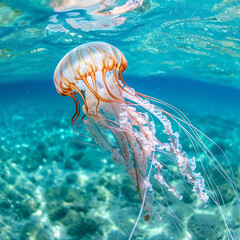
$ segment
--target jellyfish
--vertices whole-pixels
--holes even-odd
[[[133,189],[137,194],[141,205],[137,219],[129,236],[131,240],[142,213],[145,212],[144,220],[149,221],[154,218],[162,219],[154,210],[154,200],[156,193],[153,184],[153,179],[161,186],[169,191],[174,198],[182,200],[183,196],[179,193],[178,188],[169,182],[166,175],[171,171],[178,171],[178,175],[189,185],[193,194],[205,205],[210,197],[220,209],[230,239],[236,239],[229,229],[230,224],[224,214],[224,210],[220,205],[215,193],[219,190],[211,180],[204,167],[202,172],[197,170],[199,165],[203,165],[202,161],[195,160],[201,158],[200,149],[208,159],[214,158],[211,163],[229,184],[233,188],[238,200],[237,187],[234,180],[224,170],[222,166],[203,142],[198,129],[194,127],[184,114],[169,104],[155,98],[137,92],[125,83],[123,73],[127,68],[127,60],[121,51],[108,43],[100,42],[90,42],[76,47],[65,55],[56,67],[54,74],[54,82],[57,92],[63,96],[69,96],[74,100],[76,108],[72,121],[75,131],[80,125],[84,125],[87,131],[98,146],[104,151],[110,153],[111,157],[116,164],[123,167],[128,175]],[[196,156],[190,156],[180,143],[180,128],[195,149]],[[167,106],[175,111],[175,115],[166,110],[161,106]],[[174,130],[174,126],[178,126],[178,131]],[[157,125],[161,130],[160,137]],[[168,161],[172,163],[168,166]]]

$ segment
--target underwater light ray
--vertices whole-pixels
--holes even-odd
[[[65,55],[56,68],[54,75],[54,84],[59,94],[72,97],[76,106],[76,110],[72,122],[77,120],[80,115],[80,103],[75,99],[78,93],[83,102],[82,111],[87,118],[81,120],[94,140],[105,152],[110,152],[113,160],[119,165],[123,165],[132,183],[132,187],[136,189],[141,203],[141,207],[135,223],[128,239],[132,239],[143,211],[145,211],[144,221],[150,221],[153,217],[160,218],[153,208],[155,195],[160,195],[155,191],[150,178],[154,166],[156,173],[154,177],[162,189],[163,185],[170,193],[173,199],[173,195],[181,200],[182,196],[178,195],[176,187],[166,181],[162,173],[164,169],[163,161],[156,156],[159,151],[168,162],[175,163],[179,171],[177,176],[181,178],[192,186],[192,191],[202,202],[206,203],[210,197],[214,201],[221,213],[228,232],[230,225],[225,216],[217,195],[218,188],[210,178],[202,160],[201,151],[204,155],[204,159],[208,159],[233,189],[239,202],[235,180],[228,175],[220,163],[204,143],[199,134],[214,142],[192,125],[182,112],[170,105],[140,93],[137,93],[124,82],[122,74],[127,69],[127,62],[122,52],[112,45],[101,42],[93,42],[78,46]],[[180,143],[180,130],[183,130],[194,149],[203,169],[203,175],[199,172],[195,172],[197,165],[194,157],[190,158]],[[169,139],[160,141],[156,135],[157,131],[155,127],[156,120],[161,124],[162,134]],[[158,106],[154,102],[165,105],[177,113],[180,117],[175,116]],[[178,126],[178,132],[174,132],[172,122]],[[169,175],[176,179],[174,175],[175,171],[170,171]],[[166,198],[166,205],[169,205]],[[108,137],[109,133],[112,138]]]

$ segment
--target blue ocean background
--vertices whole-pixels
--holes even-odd
[[[131,1],[137,8],[115,15],[100,16],[95,14],[90,7],[73,7],[64,9],[68,1],[59,1],[38,0],[20,1],[0,1],[0,151],[0,240],[30,239],[45,240],[59,239],[63,240],[88,239],[128,239],[130,233],[138,215],[141,203],[132,189],[126,172],[112,161],[109,155],[78,134],[73,135],[71,119],[75,111],[75,106],[71,98],[59,96],[53,84],[53,73],[58,63],[65,54],[78,45],[92,41],[102,41],[114,45],[124,53],[128,62],[128,67],[123,76],[126,83],[137,91],[162,100],[178,108],[191,120],[192,124],[219,145],[228,158],[234,173],[236,186],[240,186],[240,49],[240,2],[228,0],[200,1],[167,1],[145,0],[137,7],[138,1]],[[234,192],[226,183],[218,182],[218,174],[214,172],[211,177],[217,182],[225,203],[224,207],[228,218],[232,224],[229,228],[233,235],[230,239],[216,206],[201,207],[196,199],[176,201],[171,206],[181,213],[181,228],[164,214],[164,204],[159,204],[159,211],[163,218],[160,222],[156,220],[149,223],[143,221],[143,215],[133,239],[183,240],[187,239],[210,240],[219,240],[238,239],[240,228],[238,189]],[[230,167],[221,151],[205,138],[207,145],[229,174]],[[115,7],[124,5],[126,1],[105,1],[106,7],[101,12],[109,11]],[[207,169],[210,163],[205,162],[204,165]],[[95,1],[97,6],[102,1]],[[62,5],[62,9],[55,7]]]

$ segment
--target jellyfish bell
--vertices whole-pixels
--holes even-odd
[[[117,93],[115,85],[122,87],[117,78],[122,78],[122,73],[127,67],[127,62],[123,54],[118,49],[111,45],[100,42],[90,43],[84,44],[72,50],[61,60],[56,69],[54,75],[54,81],[57,91],[62,95],[69,95],[76,101],[78,112],[80,111],[78,101],[75,93],[79,93],[84,103],[84,108],[83,110],[86,115],[98,116],[98,106],[100,103],[100,109],[104,104],[115,102],[124,102],[124,99]]]
[[[62,95],[70,92],[74,89],[77,84],[86,90],[85,88],[90,84],[91,88],[95,88],[93,87],[97,84],[103,84],[99,81],[105,79],[108,72],[112,71],[116,79],[117,73],[121,77],[122,73],[127,67],[127,62],[123,54],[116,48],[112,45],[100,42],[94,42],[92,43],[87,43],[79,46],[67,53],[63,59],[61,60],[56,68],[54,75],[54,82],[58,92]],[[96,74],[99,75],[99,73],[102,74],[102,78],[96,78]],[[92,81],[88,81],[90,77]]]
[[[182,179],[188,184],[187,191],[193,193],[202,203],[207,203],[209,198],[218,206],[226,228],[228,239],[236,239],[234,234],[230,232],[230,223],[224,212],[224,208],[220,206],[221,194],[217,196],[219,189],[211,179],[208,171],[203,166],[205,160],[210,161],[213,166],[234,191],[236,200],[240,202],[237,192],[239,188],[227,173],[205,145],[200,137],[201,134],[181,112],[172,106],[159,100],[137,92],[126,84],[122,76],[127,67],[127,62],[122,52],[112,45],[102,42],[92,42],[78,46],[65,55],[56,67],[54,75],[54,83],[58,93],[64,96],[70,96],[76,104],[76,110],[71,122],[75,125],[74,131],[83,123],[93,140],[106,152],[110,152],[113,160],[119,165],[124,167],[132,184],[132,188],[136,191],[141,203],[140,212],[129,236],[131,240],[143,211],[145,212],[144,221],[149,221],[153,218],[160,218],[158,213],[154,209],[157,198],[162,197],[155,189],[160,187],[171,193],[173,198],[182,200],[183,196],[174,184],[178,179]],[[180,143],[179,128],[183,131],[195,150],[196,156],[189,155]],[[185,223],[172,213],[168,214],[175,219],[175,225]],[[177,116],[165,110],[162,106],[169,107],[174,110]],[[82,112],[83,114],[80,123],[76,123]],[[174,125],[178,125],[178,131],[174,131]],[[173,181],[169,182],[168,174],[172,177]],[[161,134],[157,133],[159,128],[161,128]],[[83,102],[82,109],[79,102]],[[171,208],[168,204],[167,212]],[[202,172],[197,169],[201,168]]]

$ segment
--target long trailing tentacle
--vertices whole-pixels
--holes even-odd
[[[189,138],[196,149],[199,147],[194,145],[196,144],[192,142],[193,137],[194,136],[196,137],[197,141],[197,142],[201,144],[200,147],[205,152],[204,148],[210,154],[212,158],[216,160],[216,159],[209,149],[208,149],[199,136],[198,133],[202,134],[205,137],[215,145],[221,151],[228,162],[233,178],[232,180],[225,171],[221,164],[217,161],[216,162],[218,166],[221,170],[222,171],[218,170],[221,174],[224,174],[224,178],[228,180],[233,186],[239,189],[235,182],[235,178],[232,170],[231,165],[226,155],[220,147],[213,140],[208,137],[198,129],[192,125],[192,124],[185,114],[183,114],[180,110],[173,106],[165,102],[155,98],[136,92],[134,93],[138,96],[141,96],[152,101],[160,103],[165,105],[169,107],[179,114],[180,118],[163,110],[161,111],[170,117],[182,128]],[[119,76],[119,78],[130,91],[126,91],[129,93],[130,92],[131,94],[132,89],[126,84],[122,77],[122,73],[120,71]],[[187,125],[190,129],[193,132],[193,136],[179,123],[179,121],[180,121]],[[215,167],[218,169],[216,166]]]

